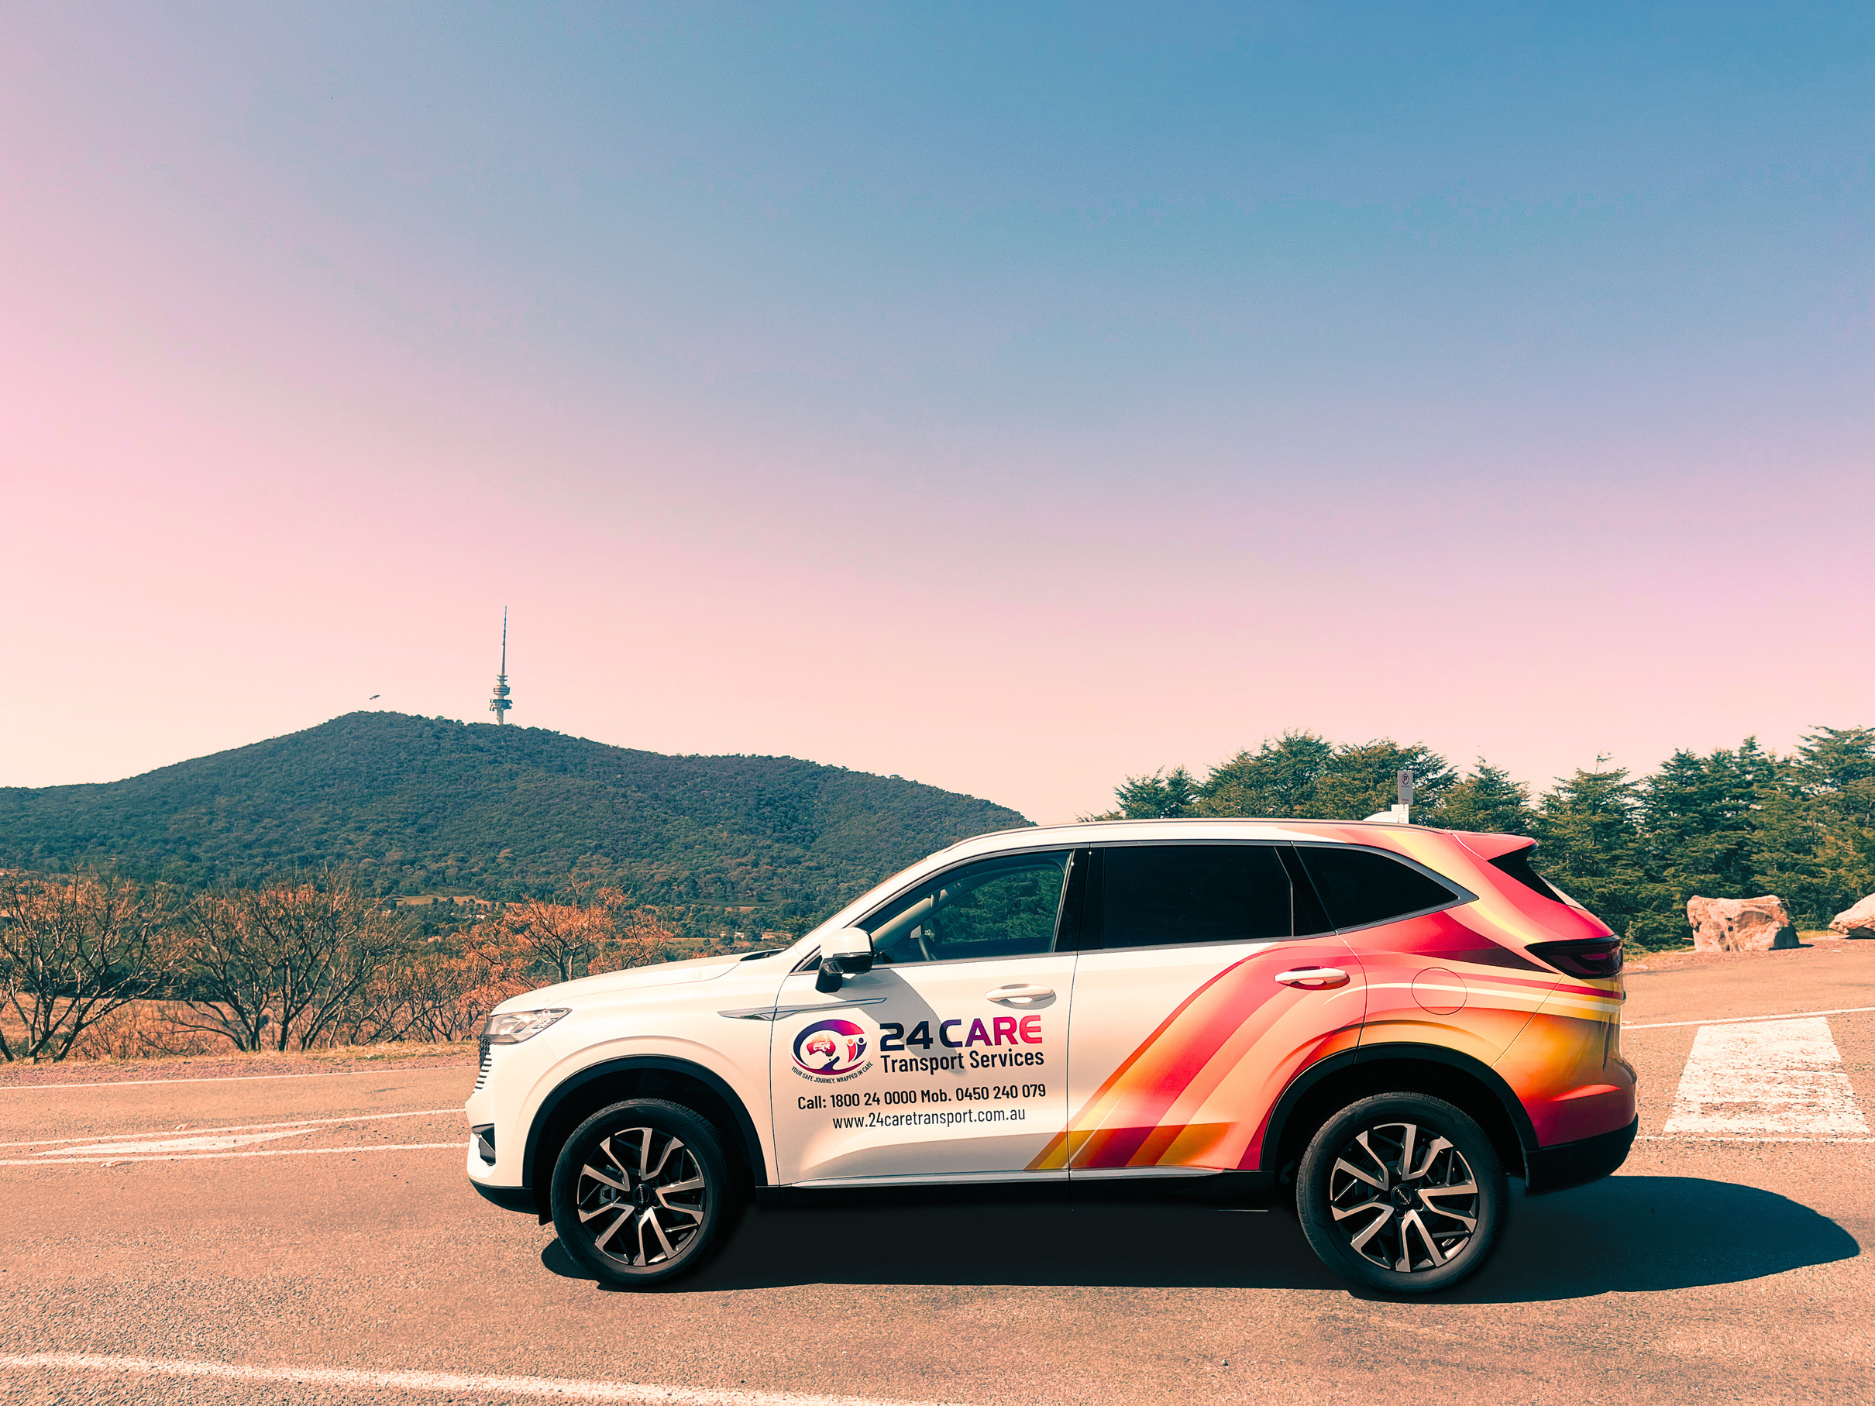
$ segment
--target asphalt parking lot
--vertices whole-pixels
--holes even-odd
[[[0,1182],[7,1256],[0,1277],[0,1397],[12,1402],[511,1401],[603,1397],[618,1382],[647,1388],[618,1398],[693,1403],[799,1403],[814,1396],[904,1402],[1875,1400],[1874,1134],[1875,1039],[1875,942],[1633,972],[1623,1045],[1642,1075],[1643,1140],[1620,1175],[1589,1188],[1524,1202],[1495,1262],[1453,1294],[1411,1303],[1363,1297],[1327,1275],[1285,1215],[1175,1209],[983,1207],[753,1214],[719,1263],[681,1287],[655,1294],[612,1293],[579,1276],[545,1227],[483,1204],[461,1172],[468,1065],[281,1077],[0,1088]],[[1765,1049],[1749,1089],[1682,1079],[1705,1051],[1749,1049]],[[1748,1018],[1839,1011],[1776,1029]]]

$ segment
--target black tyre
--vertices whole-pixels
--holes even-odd
[[[622,1287],[643,1288],[665,1283],[698,1269],[712,1257],[729,1228],[738,1199],[717,1132],[708,1121],[690,1109],[663,1100],[633,1099],[599,1110],[576,1129],[557,1158],[551,1192],[553,1218],[560,1241],[573,1257],[605,1282]]]
[[[1335,1273],[1352,1283],[1392,1293],[1417,1294],[1451,1287],[1484,1266],[1501,1236],[1509,1206],[1507,1177],[1488,1137],[1473,1119],[1456,1106],[1425,1094],[1398,1093],[1367,1097],[1336,1114],[1315,1134],[1301,1160],[1296,1187],[1299,1219],[1312,1248]]]

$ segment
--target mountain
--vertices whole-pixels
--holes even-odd
[[[672,756],[618,747],[535,728],[464,723],[385,712],[358,712],[304,731],[178,764],[114,783],[0,790],[0,866],[50,869],[108,860],[133,873],[199,883],[249,880],[297,868],[355,863],[386,892],[469,892],[495,897],[559,887],[576,863],[608,873],[644,903],[757,907],[751,922],[792,923],[820,916],[891,872],[967,835],[1029,824],[1015,810],[921,784],[782,757]]]

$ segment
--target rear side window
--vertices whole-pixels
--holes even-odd
[[[1251,941],[1287,938],[1294,933],[1290,879],[1276,849],[1268,845],[1152,845],[1101,849],[1098,913],[1082,936],[1085,949],[1110,949],[1236,940]]]
[[[1532,865],[1530,857],[1531,851],[1527,849],[1500,856],[1490,861],[1493,866],[1526,887],[1544,897],[1557,902],[1567,902],[1560,893],[1539,875]]]
[[[1459,897],[1452,889],[1420,871],[1379,852],[1354,848],[1297,846],[1297,850],[1323,902],[1330,922],[1338,930],[1383,922],[1451,904]]]

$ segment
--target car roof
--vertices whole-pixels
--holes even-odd
[[[1344,844],[1359,843],[1362,831],[1371,832],[1379,848],[1398,849],[1386,839],[1407,832],[1450,837],[1453,832],[1388,822],[1259,818],[1182,818],[1147,820],[1084,821],[1065,825],[1019,827],[972,836],[934,853],[868,890],[807,932],[797,945],[807,946],[823,932],[854,918],[880,899],[885,892],[976,857],[1099,843],[1106,844],[1170,840],[1257,840]]]
[[[1426,827],[1402,826],[1398,822],[1271,818],[1198,818],[1083,821],[1070,824],[1019,827],[968,837],[939,852],[954,857],[976,852],[1085,843],[1182,838],[1251,838],[1348,844],[1345,831],[1367,829],[1382,834],[1410,829],[1426,833],[1447,833]]]

